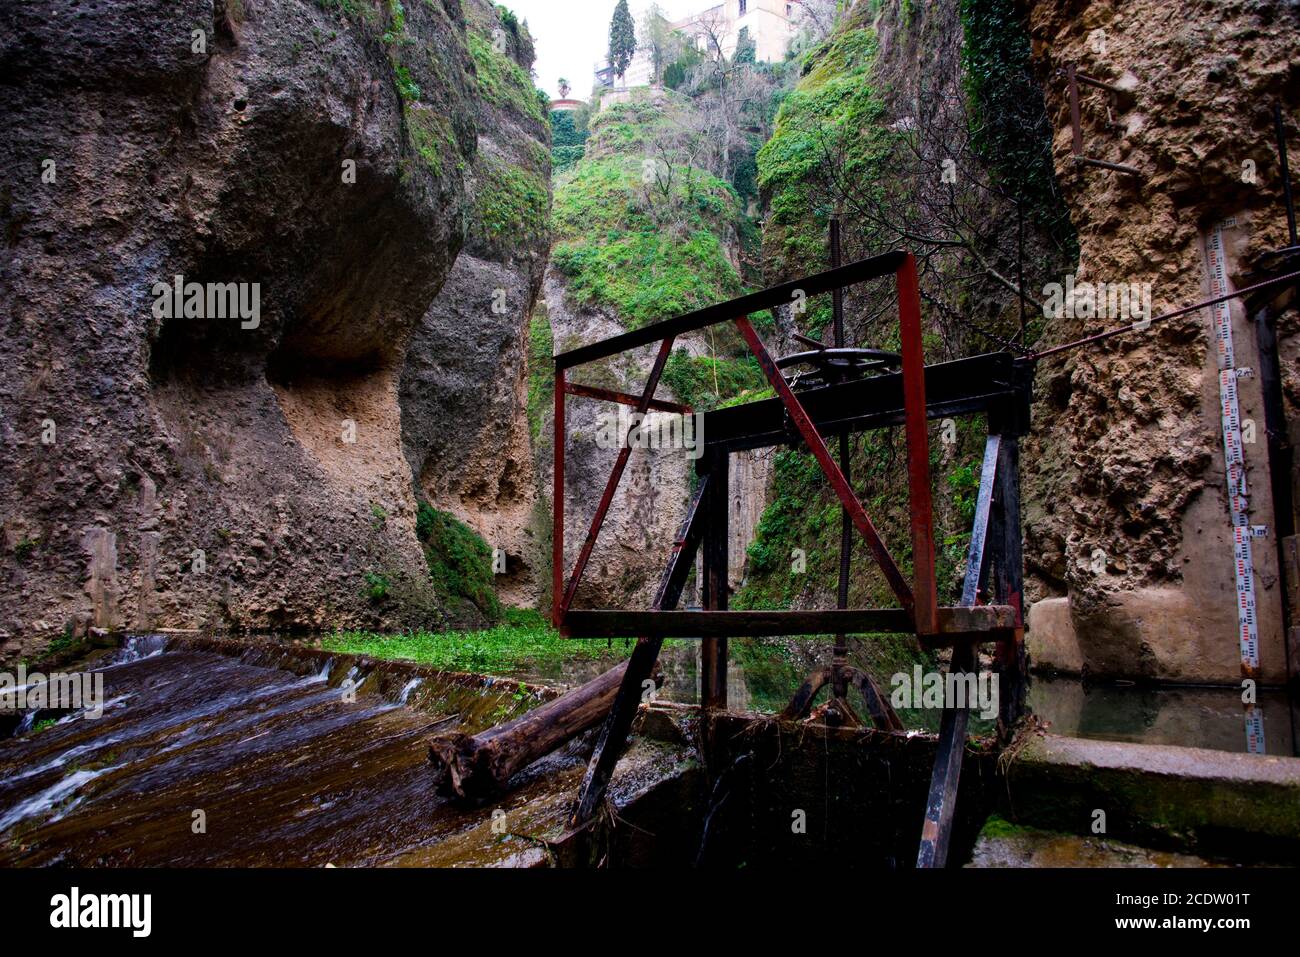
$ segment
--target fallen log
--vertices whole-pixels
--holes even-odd
[[[623,662],[583,685],[511,721],[485,730],[476,735],[449,733],[429,739],[429,754],[440,794],[463,798],[483,798],[504,790],[511,776],[583,732],[599,724],[610,711],[627,665]]]

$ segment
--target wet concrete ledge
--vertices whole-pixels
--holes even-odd
[[[1163,745],[1136,744],[1036,735],[1006,767],[1008,817],[1016,823],[1077,834],[1091,834],[1098,811],[1104,812],[1105,834],[1151,847],[1245,860],[1300,862],[1300,759]]]

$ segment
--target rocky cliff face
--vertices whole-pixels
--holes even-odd
[[[529,76],[534,54],[531,40],[513,19],[504,19],[492,4],[473,0],[466,3],[470,44],[478,72],[473,105],[479,131],[478,148],[467,172],[469,200],[467,240],[445,283],[416,328],[408,348],[400,386],[403,448],[421,492],[437,507],[449,511],[473,528],[497,551],[497,586],[501,599],[516,606],[536,604],[549,562],[545,504],[539,505],[527,413],[527,343],[529,319],[536,303],[549,248],[546,218],[549,210],[550,132]]]
[[[6,5],[0,13],[0,209],[5,254],[0,259],[0,334],[4,553],[0,565],[0,634],[5,655],[32,650],[51,635],[89,625],[257,627],[440,623],[441,614],[414,532],[413,464],[431,493],[427,461],[412,456],[415,419],[437,415],[410,387],[412,369],[438,362],[429,338],[429,307],[457,258],[466,222],[466,174],[480,185],[484,160],[476,160],[476,69],[459,0],[380,5],[283,0],[126,0],[73,6],[43,2]],[[516,318],[537,265],[523,249],[517,267],[483,281],[505,289]],[[505,365],[507,386],[490,401],[511,402],[510,362],[518,337],[503,326],[481,332],[493,345],[484,361]],[[237,284],[215,296],[169,314],[167,288],[182,283]],[[505,126],[480,151],[497,159],[540,132]],[[475,308],[462,321],[467,353],[490,310]],[[491,236],[471,241],[476,257],[491,247]]]
[[[1234,570],[1219,415],[1218,375],[1208,310],[1042,363],[1033,437],[1025,451],[1027,562],[1039,585],[1030,617],[1030,649],[1038,663],[1073,670],[1165,679],[1235,681],[1240,677]],[[1219,223],[1235,221],[1225,234],[1228,278],[1238,289],[1269,264],[1265,253],[1287,245],[1273,130],[1273,103],[1281,102],[1289,124],[1293,154],[1300,79],[1295,47],[1300,8],[1290,2],[1135,2],[1054,0],[1027,4],[1034,54],[1053,120],[1056,169],[1081,241],[1078,282],[1149,283],[1154,314],[1211,296],[1205,242]],[[1258,425],[1258,441],[1245,445],[1251,523],[1269,526],[1270,534],[1253,542],[1264,680],[1278,680],[1284,675],[1276,549],[1259,378],[1240,378],[1241,417]],[[1085,155],[1139,169],[1141,178],[1076,164],[1072,158],[1069,104],[1062,69],[1069,65],[1124,89],[1118,96],[1084,87],[1081,108]],[[1294,309],[1278,319],[1289,421],[1298,398],[1296,318]],[[1232,304],[1237,366],[1258,368],[1254,323],[1241,303]],[[1061,342],[1122,321],[1100,317],[1056,322],[1047,341]],[[1251,315],[1275,295],[1251,301]]]

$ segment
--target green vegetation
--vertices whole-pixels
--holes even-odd
[[[471,31],[468,36],[469,51],[475,66],[480,94],[491,104],[512,110],[541,122],[545,122],[543,107],[529,76],[518,64],[494,47],[491,40]]]
[[[877,50],[876,31],[866,25],[842,29],[827,43],[807,54],[804,78],[780,105],[772,138],[757,153],[758,184],[770,200],[765,246],[769,256],[768,268],[776,275],[798,275],[824,267],[826,233],[831,204],[823,177],[832,166],[843,183],[852,184],[854,189],[870,189],[879,178],[879,171],[886,158],[891,135],[883,126],[884,107],[873,86],[872,70]]]
[[[417,153],[435,175],[441,175],[444,169],[443,164],[444,149],[459,157],[459,150],[450,124],[444,116],[418,103],[408,103],[405,112],[410,139]]]
[[[388,595],[390,588],[390,583],[387,577],[381,573],[368,571],[364,574],[365,588],[368,598],[373,602],[380,602]]]
[[[487,630],[435,633],[420,631],[398,635],[383,635],[367,632],[336,632],[323,642],[323,648],[344,653],[369,655],[376,658],[409,660],[447,670],[492,674],[504,674],[528,665],[546,665],[577,659],[620,659],[631,651],[602,643],[562,639],[542,615],[533,610],[506,608],[502,622]]]
[[[433,584],[442,599],[452,606],[468,602],[491,621],[501,618],[501,607],[494,588],[491,548],[476,532],[450,514],[436,509],[426,502],[421,502],[417,509],[416,532],[422,546]]]
[[[528,382],[527,410],[531,433],[535,441],[540,435],[544,416],[552,404],[554,396],[554,348],[553,333],[544,303],[539,302],[530,320],[529,332]]]
[[[723,224],[735,215],[737,200],[731,186],[700,170],[686,171],[669,186],[667,200],[656,211],[641,190],[642,164],[637,158],[612,158],[582,161],[555,189],[552,224],[556,242],[551,261],[566,278],[568,291],[578,302],[612,307],[629,328],[637,328],[741,293],[740,277],[728,258],[719,234]],[[656,214],[672,206],[674,223],[665,225]]]
[[[585,154],[585,146],[589,133],[583,113],[576,110],[554,110],[549,113],[552,135],[552,161],[553,175],[572,168]]]
[[[662,380],[679,400],[699,412],[764,397],[771,391],[756,358],[751,355],[741,358],[719,358],[691,356],[685,349],[679,347],[670,355],[665,367]]]
[[[538,175],[507,164],[484,154],[478,166],[479,178],[476,186],[471,229],[485,239],[494,240],[532,236],[545,230],[548,195],[546,184]]]

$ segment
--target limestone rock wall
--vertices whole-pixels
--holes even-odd
[[[463,169],[476,148],[471,66],[459,0],[407,3],[401,24],[385,6],[359,5],[355,13],[311,0],[116,0],[86,3],[31,2],[0,7],[0,314],[0,518],[0,655],[27,653],[60,632],[100,626],[306,627],[437,623],[441,616],[414,533],[411,471],[402,454],[399,380],[412,330],[445,279],[462,241]],[[154,285],[179,275],[198,283],[258,283],[261,310],[256,323],[214,316],[158,318]],[[386,595],[370,595],[367,574],[383,579]]]
[[[479,131],[477,153],[468,170],[468,226],[466,243],[441,290],[419,322],[408,348],[401,381],[402,445],[420,491],[436,507],[449,511],[479,533],[504,558],[504,571],[496,576],[499,596],[510,605],[536,605],[549,570],[546,506],[539,499],[527,413],[527,343],[529,320],[537,301],[550,245],[544,222],[549,204],[550,132],[529,84],[513,98],[495,101],[479,90],[473,103]],[[469,29],[479,38],[480,54],[500,69],[507,58],[523,71],[512,75],[525,82],[535,54],[527,32],[504,23],[493,5],[482,0],[466,0]],[[509,221],[516,200],[529,203],[524,222]]]
[[[1127,677],[1234,682],[1240,679],[1234,570],[1226,499],[1217,374],[1208,309],[1040,364],[1033,436],[1024,444],[1026,559],[1031,578],[1030,649],[1037,664]],[[1230,217],[1237,224],[1225,234],[1229,280],[1240,289],[1268,267],[1267,253],[1287,245],[1273,133],[1273,103],[1282,102],[1295,152],[1300,69],[1295,53],[1300,7],[1291,2],[1194,0],[1176,4],[1149,0],[1043,0],[1026,4],[1035,58],[1054,125],[1056,170],[1080,238],[1079,282],[1150,283],[1153,315],[1210,296],[1205,237]],[[1284,673],[1275,533],[1253,542],[1263,678],[1277,682]],[[1258,376],[1241,379],[1241,416],[1258,424],[1260,438],[1246,449],[1252,523],[1274,528]],[[1086,156],[1139,168],[1142,178],[1074,164],[1064,66],[1071,64],[1126,91],[1118,96],[1084,88],[1081,113]],[[1288,418],[1294,424],[1298,397],[1295,305],[1279,319]],[[1254,326],[1240,302],[1232,306],[1237,365],[1258,367]],[[1046,345],[1121,323],[1102,317],[1055,321]],[[1251,301],[1254,310],[1276,296]]]

